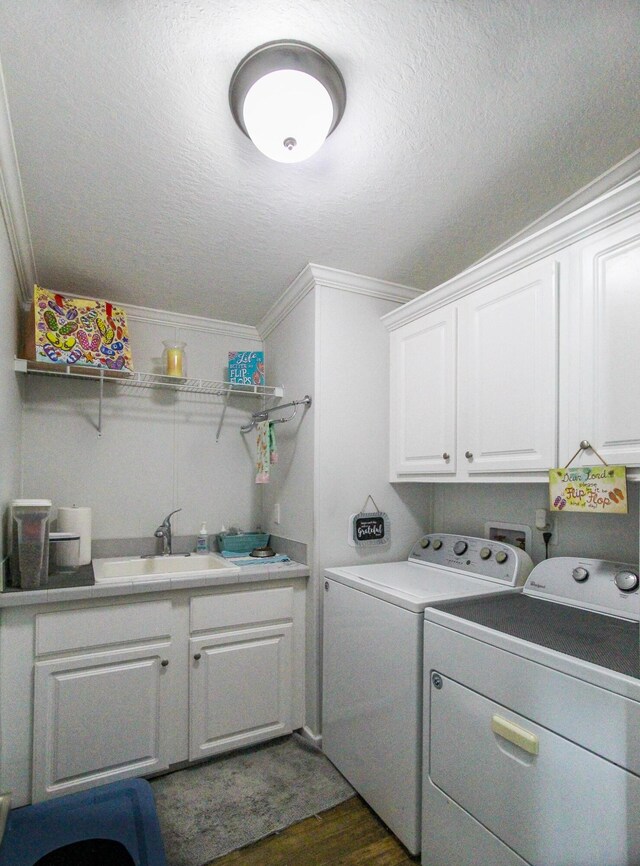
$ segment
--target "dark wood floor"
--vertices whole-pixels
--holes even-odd
[[[336,807],[313,817],[304,820],[279,833],[215,860],[207,866],[412,866],[419,863],[419,857],[412,858],[403,847],[359,797],[353,797]]]

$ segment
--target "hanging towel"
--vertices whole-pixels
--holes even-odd
[[[255,480],[256,483],[268,483],[270,476],[270,425],[268,421],[262,421],[257,424],[257,461],[256,468],[257,472]]]
[[[276,443],[275,428],[275,422],[269,422],[269,459],[271,464],[278,464],[278,456]]]

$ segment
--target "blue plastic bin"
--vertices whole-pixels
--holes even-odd
[[[0,863],[4,866],[33,866],[41,859],[63,847],[90,840],[112,840],[123,845],[136,866],[166,866],[166,859],[152,791],[149,783],[140,778],[115,782],[95,788],[44,802],[11,810],[0,850]]]

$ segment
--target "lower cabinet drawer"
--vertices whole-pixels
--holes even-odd
[[[233,628],[274,621],[291,620],[293,616],[293,587],[281,587],[237,592],[211,594],[192,597],[190,605],[190,632],[223,628]]]
[[[35,617],[36,639],[36,656],[54,653],[80,650],[93,647],[108,646],[125,642],[149,640],[170,636],[172,626],[172,604],[169,599],[136,603],[108,605],[90,608],[86,607],[39,614]]]

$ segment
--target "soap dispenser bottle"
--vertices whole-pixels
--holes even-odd
[[[199,554],[208,554],[209,552],[208,534],[207,532],[206,523],[203,521],[197,538],[196,551]]]

